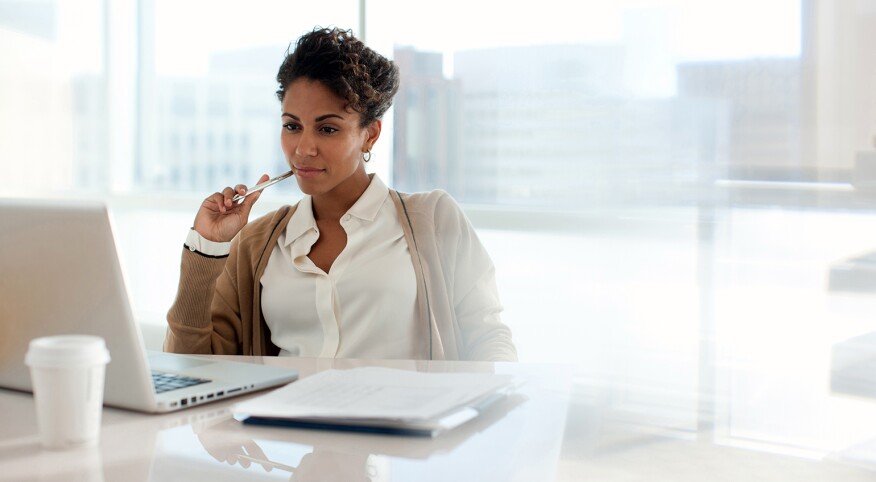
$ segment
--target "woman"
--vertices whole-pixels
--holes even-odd
[[[317,28],[299,39],[294,50],[286,56],[277,76],[282,112],[281,146],[304,196],[296,206],[286,206],[248,224],[248,215],[260,194],[248,195],[240,204],[232,202],[233,195],[246,193],[246,186],[227,187],[203,200],[183,252],[178,296],[169,312],[165,351],[189,353],[367,358],[516,360],[516,353],[509,330],[501,321],[493,264],[460,208],[443,190],[405,195],[389,189],[377,176],[366,174],[365,165],[382,130],[382,118],[398,88],[398,67],[370,49],[345,30]]]

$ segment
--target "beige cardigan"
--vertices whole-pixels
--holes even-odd
[[[430,359],[493,360],[516,360],[517,356],[510,331],[498,318],[501,310],[495,285],[494,266],[462,211],[448,194],[440,190],[411,194],[389,191],[395,203],[410,251],[417,282],[418,325],[420,333],[421,353],[430,353]],[[212,257],[185,249],[182,256],[180,281],[176,299],[168,314],[168,327],[164,347],[165,351],[181,353],[249,355],[276,355],[280,351],[271,341],[270,333],[262,314],[260,298],[261,288],[259,281],[266,268],[272,249],[294,213],[296,206],[285,206],[248,224],[233,240],[228,257]],[[475,276],[455,276],[457,271],[478,274]]]

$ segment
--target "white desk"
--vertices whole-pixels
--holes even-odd
[[[511,400],[493,412],[453,432],[431,439],[245,426],[230,418],[232,399],[165,415],[146,415],[106,408],[99,448],[57,452],[40,449],[31,395],[0,389],[0,480],[129,481],[205,480],[388,481],[633,481],[637,480],[696,481],[708,480],[854,481],[876,480],[876,448],[865,444],[832,453],[795,452],[786,446],[755,439],[729,436],[710,423],[672,423],[676,407],[638,402],[634,410],[627,406],[632,400],[611,400],[616,391],[601,380],[579,380],[570,387],[570,372],[556,365],[441,362],[384,362],[283,358],[241,358],[247,361],[294,367],[305,377],[319,370],[369,365],[432,371],[492,371],[517,374],[527,380],[521,391],[522,399]],[[721,400],[710,400],[706,407],[720,406]],[[828,422],[801,420],[801,424]]]

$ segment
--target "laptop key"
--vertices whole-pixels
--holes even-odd
[[[152,372],[153,384],[157,393],[161,393],[187,387],[193,386],[210,382],[212,380],[183,376],[174,374],[159,372]]]

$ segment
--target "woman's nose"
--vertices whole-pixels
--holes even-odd
[[[295,154],[302,157],[312,157],[316,155],[317,151],[315,139],[312,133],[309,133],[305,130],[299,137],[297,147],[296,145]]]

